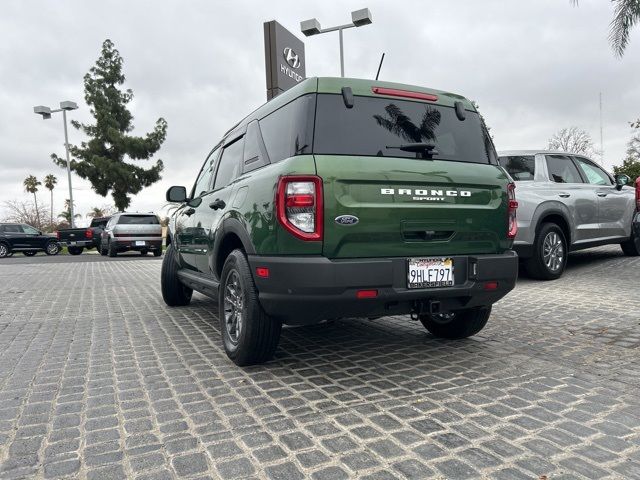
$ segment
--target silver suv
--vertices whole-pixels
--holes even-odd
[[[101,235],[100,254],[115,257],[117,253],[134,250],[139,252],[144,255],[151,251],[156,256],[162,255],[162,228],[157,216],[152,213],[128,213],[117,213],[110,218]]]
[[[535,278],[550,280],[560,277],[565,268],[569,251],[607,244],[620,244],[625,254],[635,256],[640,255],[640,238],[635,224],[640,221],[640,182],[635,189],[626,185],[630,178],[623,174],[614,178],[593,161],[581,155],[549,151],[506,151],[499,153],[499,161],[517,184],[516,193],[518,201],[518,231],[514,245],[529,275]]]

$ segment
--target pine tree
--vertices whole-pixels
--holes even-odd
[[[108,39],[103,42],[101,54],[96,63],[84,77],[85,99],[95,120],[94,124],[84,124],[72,120],[72,125],[83,132],[90,139],[79,146],[70,145],[70,151],[73,157],[70,168],[81,177],[90,181],[94,190],[100,195],[105,196],[110,192],[119,211],[124,211],[130,204],[132,195],[160,180],[164,162],[159,160],[147,170],[128,161],[148,160],[159,150],[166,137],[167,123],[162,117],[157,120],[153,131],[142,137],[128,135],[134,128],[132,123],[133,117],[126,105],[133,99],[133,92],[129,89],[123,91],[120,87],[125,81],[123,70],[123,60],[113,43]],[[66,167],[66,160],[53,154],[52,158],[59,167]]]

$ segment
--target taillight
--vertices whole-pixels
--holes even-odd
[[[284,228],[298,238],[313,241],[322,240],[323,234],[323,208],[322,179],[317,176],[290,175],[281,177],[278,184],[276,198],[276,208],[278,220]]]
[[[636,179],[635,184],[636,206],[638,211],[640,211],[640,177]]]
[[[515,238],[518,231],[516,211],[517,211],[518,203],[516,199],[515,191],[516,185],[513,183],[509,183],[507,188],[508,196],[508,232],[507,237],[511,239]]]
[[[55,232],[57,240],[60,240],[60,232],[58,231]]]
[[[85,229],[85,237],[88,239],[92,239],[93,237],[93,231],[91,229],[87,229],[86,231]]]
[[[372,92],[376,94],[383,95],[399,97],[430,101],[434,102],[438,100],[438,98],[436,95],[404,90],[388,88],[380,87],[372,87]]]

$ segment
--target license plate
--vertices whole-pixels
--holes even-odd
[[[412,258],[408,260],[408,288],[428,288],[449,287],[454,285],[454,271],[453,260],[450,258]]]
[[[143,246],[145,245],[145,241],[135,241],[135,245],[138,246]]]

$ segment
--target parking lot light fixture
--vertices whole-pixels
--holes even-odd
[[[322,29],[319,21],[315,18],[303,21],[300,24],[301,31],[305,36],[309,36],[336,31],[339,31],[340,57],[340,61],[341,77],[344,77],[344,65],[343,42],[343,30],[350,28],[364,26],[372,23],[372,18],[371,13],[368,8],[361,9],[351,12],[352,22],[347,24]]]
[[[44,120],[49,119],[53,113],[62,112],[63,114],[64,135],[65,139],[66,164],[67,168],[69,191],[69,202],[70,224],[71,228],[74,228],[74,216],[73,199],[69,148],[68,138],[67,119],[66,112],[73,110],[78,109],[78,105],[74,102],[70,101],[61,101],[59,109],[52,110],[51,108],[42,105],[33,107],[34,113],[41,115]]]

